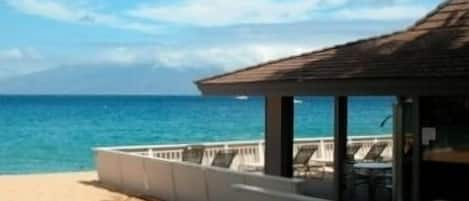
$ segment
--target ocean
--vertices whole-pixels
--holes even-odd
[[[250,97],[246,100],[241,100],[234,97],[167,96],[0,96],[0,174],[20,174],[90,170],[94,169],[94,155],[90,148],[100,146],[162,144],[240,140],[251,140],[263,138],[264,124],[264,99],[260,97]],[[392,113],[392,105],[395,100],[391,97],[354,97],[349,100],[349,132],[353,135],[376,135],[391,134],[393,123],[389,122],[380,127],[381,122]],[[312,137],[331,136],[333,123],[333,97],[296,97],[295,112],[295,137]]]

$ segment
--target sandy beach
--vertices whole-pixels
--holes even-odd
[[[83,201],[143,201],[143,200],[101,187],[97,181],[97,176],[96,172],[78,172],[74,173],[39,174],[29,175],[10,175],[0,176],[0,200],[3,201]]]

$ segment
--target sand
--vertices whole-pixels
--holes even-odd
[[[144,201],[141,199],[137,198],[107,189],[99,185],[96,172],[78,172],[74,173],[41,174],[31,175],[12,175],[0,176],[0,201]]]

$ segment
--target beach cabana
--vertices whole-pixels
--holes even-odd
[[[294,96],[335,96],[334,123],[334,185],[336,200],[345,200],[345,166],[347,135],[348,96],[395,96],[397,101],[394,107],[393,160],[393,196],[395,200],[432,200],[437,199],[458,200],[465,195],[464,188],[453,181],[456,177],[463,181],[468,181],[469,176],[469,72],[469,0],[451,0],[445,2],[414,25],[402,31],[348,43],[320,50],[267,62],[232,72],[203,79],[195,82],[203,95],[244,96],[265,96],[265,173],[287,177],[292,177],[294,109]]]

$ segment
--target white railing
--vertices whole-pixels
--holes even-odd
[[[256,140],[252,141],[237,141],[227,142],[205,143],[201,143],[205,148],[204,158],[202,164],[205,165],[209,165],[213,158],[216,152],[225,149],[233,149],[238,150],[238,154],[231,167],[233,169],[238,169],[244,164],[262,163],[264,160],[264,142],[261,140]],[[133,146],[110,147],[104,148],[98,148],[105,150],[116,150],[129,153],[174,161],[182,161],[182,151],[189,144],[177,144],[175,145],[155,145]],[[320,138],[297,138],[294,142],[294,154],[302,145],[314,144],[319,146],[319,150],[312,156],[312,160],[321,161],[333,161],[334,142],[332,137],[324,137]],[[361,147],[355,156],[358,159],[362,158],[366,154],[373,144],[380,142],[386,142],[388,145],[382,154],[382,157],[386,159],[391,159],[392,155],[392,140],[390,135],[384,135],[380,136],[362,136],[350,137],[348,141],[349,144],[360,143]]]

